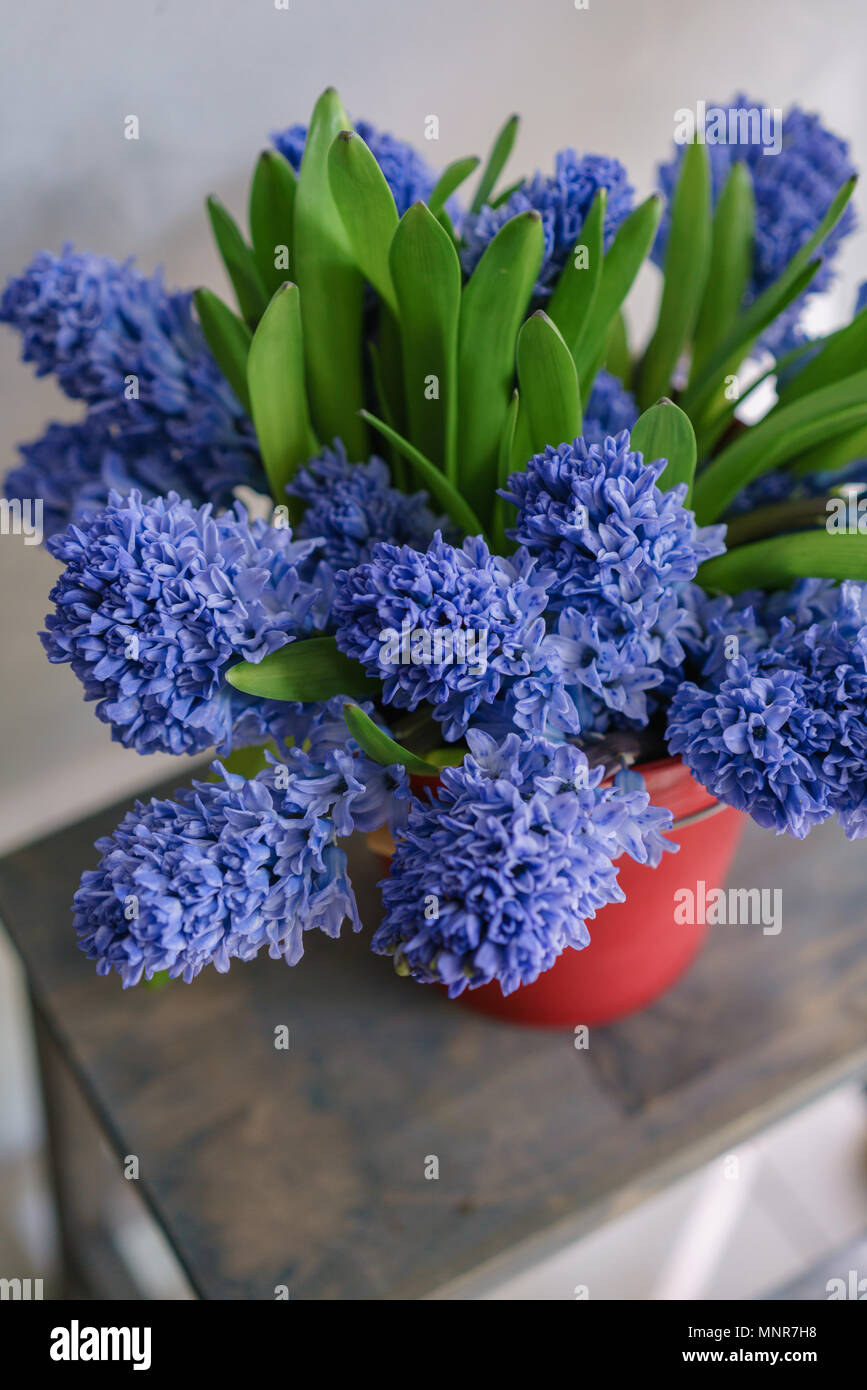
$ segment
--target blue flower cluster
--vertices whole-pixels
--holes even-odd
[[[751,814],[759,824],[803,838],[813,826],[836,814],[850,839],[867,835],[867,584],[848,581],[838,587],[827,581],[801,580],[788,592],[771,595],[747,592],[736,599],[692,597],[701,635],[691,651],[702,685],[687,680],[676,689],[668,714],[668,744],[672,753],[680,754],[693,775],[718,798]]]
[[[111,427],[98,411],[92,411],[82,420],[71,423],[52,422],[38,440],[18,446],[22,461],[5,478],[5,493],[10,498],[42,498],[44,506],[43,523],[45,537],[52,537],[73,522],[81,523],[87,513],[105,508],[112,490],[124,495],[137,488],[145,500],[174,491],[198,505],[212,499],[218,504],[227,501],[240,474],[231,470],[215,473],[207,453],[163,447],[148,437],[127,436]]]
[[[85,872],[74,900],[74,922],[80,945],[102,976],[116,970],[126,988],[163,971],[190,981],[208,964],[225,973],[233,959],[248,961],[266,947],[270,956],[294,966],[303,954],[303,933],[315,929],[335,938],[347,918],[357,932],[361,926],[340,840],[356,829],[364,831],[405,815],[409,793],[404,769],[371,764],[351,739],[344,747],[314,746],[308,753],[294,748],[249,781],[214,764],[219,779],[177,792],[174,799],[137,803],[111,836],[96,842],[102,857],[98,869]]]
[[[373,545],[382,540],[419,549],[425,548],[436,530],[449,528],[447,518],[434,516],[427,506],[427,493],[408,495],[392,487],[388,468],[384,461],[374,455],[366,464],[349,463],[342,443],[336,440],[334,450],[325,450],[297,473],[286,491],[307,503],[303,516],[295,530],[296,538],[321,538],[329,563],[334,570],[351,568],[370,559]]]
[[[549,294],[573,250],[599,188],[606,188],[607,200],[604,228],[604,245],[607,250],[621,224],[632,210],[634,193],[624,166],[616,159],[599,155],[580,156],[571,148],[557,153],[553,177],[537,173],[497,208],[486,206],[476,215],[468,215],[460,222],[464,245],[462,259],[465,272],[471,274],[487,247],[506,222],[521,212],[536,211],[541,215],[545,241],[545,254],[535,290],[538,299]]]
[[[449,742],[462,738],[477,711],[507,694],[521,678],[544,665],[546,579],[528,556],[519,552],[508,559],[492,555],[481,537],[467,538],[461,549],[449,544],[438,531],[425,551],[384,543],[375,544],[369,561],[336,576],[333,615],[339,649],[362,664],[369,675],[383,679],[383,702],[412,710],[426,701]]]
[[[503,495],[519,509],[512,536],[549,576],[549,609],[558,615],[557,629],[546,644],[547,667],[557,683],[568,691],[576,709],[571,730],[604,729],[614,719],[645,724],[649,714],[647,694],[664,681],[666,671],[681,668],[685,654],[680,635],[691,619],[680,602],[680,588],[695,577],[700,562],[724,551],[724,526],[697,528],[693,513],[684,508],[685,484],[662,492],[657,485],[666,460],[647,462],[631,448],[627,431],[596,446],[579,439],[533,457],[523,473],[513,474]]]
[[[34,364],[38,376],[53,374],[65,393],[90,407],[86,421],[65,441],[55,432],[24,452],[32,483],[45,483],[47,491],[63,494],[65,482],[50,482],[54,470],[61,471],[72,447],[78,467],[92,478],[120,470],[149,490],[156,471],[154,456],[164,458],[160,478],[172,478],[197,503],[208,499],[221,506],[231,502],[233,487],[244,483],[259,486],[262,475],[252,428],[211,355],[193,315],[189,292],[167,293],[158,274],[148,278],[127,263],[66,248],[60,256],[42,251],[21,275],[10,279],[0,300],[0,319],[21,333],[23,360]]]
[[[591,769],[584,754],[572,745],[511,733],[501,742],[478,730],[468,734],[469,752],[461,767],[445,769],[435,797],[412,803],[406,828],[398,832],[390,876],[382,883],[384,918],[371,943],[374,952],[392,956],[397,970],[421,981],[447,984],[450,997],[497,980],[504,995],[538,978],[567,947],[582,948],[591,939],[585,922],[604,904],[624,900],[613,861],[625,851],[642,863],[657,864],[663,852],[675,848],[661,833],[671,825],[670,812],[649,806],[646,792],[601,788],[602,768]]]
[[[717,201],[734,161],[742,161],[749,167],[755,196],[756,224],[752,275],[748,298],[754,298],[775,281],[820,223],[838,190],[855,173],[847,143],[823,126],[819,117],[794,106],[783,117],[780,153],[767,153],[768,147],[758,141],[707,145],[711,168],[713,201]],[[850,204],[821,249],[825,261],[812,281],[807,295],[826,289],[833,278],[831,263],[842,241],[856,226],[855,212]],[[778,318],[762,338],[766,346],[773,352],[783,352],[801,339],[797,326],[806,297],[806,293]],[[659,185],[670,206],[685,146],[679,146],[675,159],[659,167]],[[665,211],[653,257],[661,264],[667,239],[670,215]],[[741,93],[720,108],[727,111],[763,109]]]
[[[198,509],[175,494],[145,502],[135,490],[126,497],[113,493],[106,508],[49,540],[48,549],[65,567],[50,595],[56,609],[47,618],[43,642],[51,662],[68,662],[83,684],[85,699],[98,701],[96,715],[111,725],[113,738],[142,752],[196,753],[213,746],[225,751],[238,742],[262,742],[279,732],[284,710],[280,702],[256,701],[231,689],[224,680],[227,667],[236,660],[258,661],[296,637],[324,626],[328,615],[330,570],[316,564],[314,540],[294,541],[288,528],[273,528],[263,521],[250,522],[242,505],[215,517],[208,503]]]
[[[428,199],[437,181],[437,175],[411,145],[377,129],[367,121],[358,121],[354,128],[368,146],[379,164],[393,195],[400,217],[416,202]],[[297,122],[283,131],[271,134],[272,143],[297,173],[300,168],[307,137],[307,125]]]

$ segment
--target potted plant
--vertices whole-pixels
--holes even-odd
[[[867,308],[827,338],[807,339],[799,323],[806,297],[827,285],[834,250],[853,222],[847,146],[796,108],[767,145],[759,107],[705,108],[660,174],[661,193],[639,203],[617,159],[561,151],[554,170],[501,188],[518,121],[508,120],[467,196],[479,159],[458,159],[437,178],[412,148],[363,124],[353,127],[330,89],[306,126],[282,131],[254,169],[246,234],[215,198],[208,211],[237,305],[206,290],[173,293],[129,264],[78,252],[42,253],[4,290],[0,318],[22,334],[23,356],[87,408],[75,424],[52,423],[7,479],[7,505],[38,503],[59,573],[42,639],[50,661],[69,663],[116,740],[141,752],[218,753],[211,779],[131,810],[84,873],[73,907],[78,942],[102,975],[117,972],[125,986],[268,954],[297,964],[306,932],[361,928],[342,841],[360,831],[390,860],[371,946],[405,975],[521,1021],[601,1022],[643,1005],[682,971],[701,940],[703,922],[676,923],[671,899],[677,884],[722,884],[745,815],[795,837],[835,814],[851,837],[863,835],[867,770],[867,540],[845,499],[867,449]],[[629,343],[621,305],[649,256],[663,269],[657,325],[642,352]],[[770,378],[777,398],[761,413],[740,408]]]

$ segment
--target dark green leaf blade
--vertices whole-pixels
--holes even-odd
[[[672,204],[671,222],[664,264],[664,282],[656,328],[639,369],[637,396],[643,407],[668,392],[678,362],[696,324],[707,280],[711,248],[711,183],[708,151],[704,144],[690,144],[686,148]]]
[[[697,479],[694,494],[696,513],[700,524],[707,524],[722,515],[743,487],[764,473],[825,439],[829,440],[858,428],[867,420],[867,369],[785,406],[777,406],[757,424],[750,427],[711,461]]]
[[[867,307],[846,326],[827,337],[817,353],[790,381],[779,390],[778,399],[781,404],[790,404],[801,397],[843,378],[862,368],[867,361]]]
[[[550,445],[555,447],[565,442],[572,442],[581,432],[581,404],[576,370],[569,348],[557,328],[543,311],[537,310],[522,326],[517,339],[517,368],[520,400],[515,445],[528,459]]]
[[[394,235],[389,256],[390,272],[397,299],[403,359],[405,395],[410,434],[423,455],[445,470],[447,477],[454,482],[456,474],[457,414],[457,354],[461,291],[461,268],[456,250],[447,232],[423,203],[417,203],[407,210]]]
[[[498,445],[514,382],[516,335],[527,309],[542,260],[544,240],[541,218],[536,211],[524,211],[508,221],[489,244],[464,289],[461,306],[458,355],[460,465],[459,483],[462,492],[475,511],[486,517],[493,503]]]
[[[643,413],[631,431],[631,448],[643,455],[646,464],[663,458],[669,460],[656,485],[665,492],[681,483],[688,484],[684,505],[689,507],[696,464],[696,441],[692,425],[688,417],[671,400],[664,399]]]
[[[389,766],[397,764],[406,768],[408,772],[419,775],[437,776],[441,769],[403,747],[385,733],[356,705],[349,704],[344,707],[344,718],[350,734],[368,756],[380,765]]]
[[[622,224],[603,262],[600,282],[590,310],[575,358],[582,398],[586,400],[604,354],[612,322],[621,306],[652,246],[662,211],[662,200],[654,194],[632,212]]]
[[[440,176],[427,201],[427,205],[433,214],[442,209],[458,188],[474,171],[481,161],[477,156],[469,156],[455,160],[449,164]]]
[[[499,448],[498,459],[498,481],[499,489],[506,489],[510,475],[514,468],[521,468],[525,460],[515,464],[515,440],[520,401],[517,389],[513,394],[507,413]],[[492,514],[492,541],[497,554],[503,555],[507,553],[508,541],[506,535],[507,514],[506,509],[509,504],[498,493],[495,499]]]
[[[285,488],[299,466],[318,451],[318,446],[309,418],[305,388],[303,340],[298,288],[288,282],[274,296],[253,337],[248,354],[247,377],[252,414],[263,462],[275,502],[286,504]]]
[[[242,315],[250,326],[254,327],[267,306],[269,295],[253,253],[247,245],[236,223],[217,197],[212,195],[207,198],[208,215],[217,247],[235,292]]]
[[[289,277],[291,265],[295,197],[297,185],[297,178],[291,166],[283,156],[274,150],[266,150],[260,155],[251,184],[249,206],[249,222],[254,255],[268,293],[273,294]]]
[[[867,427],[863,426],[830,439],[823,438],[819,444],[800,455],[789,467],[794,479],[826,471],[832,472],[860,460],[864,460],[864,473],[867,478]]]
[[[331,144],[328,156],[328,171],[331,193],[343,223],[349,245],[358,267],[393,313],[398,311],[389,268],[389,248],[398,224],[398,213],[390,188],[374,156],[360,135],[351,130],[340,130]]]
[[[698,571],[698,580],[704,588],[735,594],[752,588],[772,589],[789,587],[798,578],[858,579],[867,581],[867,535],[843,532],[837,533],[815,530],[765,538],[739,547],[704,563]]]
[[[351,459],[367,458],[367,434],[358,413],[363,403],[362,313],[364,280],[355,263],[341,218],[331,194],[328,172],[328,151],[338,131],[351,127],[334,88],[329,88],[319,98],[310,121],[296,192],[293,236],[296,279],[300,289],[307,385],[312,420],[317,434],[325,441],[341,438]]]
[[[454,523],[467,535],[485,535],[484,529],[474,511],[442,472],[426,458],[409,442],[383,421],[364,410],[364,418],[410,462],[423,485],[440,506],[444,508]]]
[[[202,331],[216,362],[247,414],[251,413],[250,399],[247,381],[247,361],[252,335],[247,325],[209,289],[202,287],[194,293],[194,303]]]
[[[604,222],[607,203],[607,190],[603,187],[598,190],[572,253],[560,275],[547,309],[548,315],[563,336],[573,356],[577,359],[582,337],[590,321],[590,315],[600,282],[603,264],[603,244]]]
[[[605,347],[604,366],[607,371],[617,377],[628,390],[630,385],[632,373],[632,361],[625,318],[622,311],[618,310],[611,323]]]
[[[737,160],[732,163],[730,172],[719,198],[713,220],[710,266],[693,344],[691,375],[697,376],[715,348],[732,329],[738,316],[751,271],[755,220],[755,203],[750,172],[744,161]]]
[[[488,201],[513,148],[517,136],[520,120],[518,115],[514,114],[507,119],[496,138],[478,184],[477,190],[470,209],[472,214],[477,214]]]
[[[841,217],[858,181],[853,177],[844,184],[835,196],[819,226],[798,251],[778,279],[763,292],[736,321],[730,334],[713,354],[710,360],[695,382],[691,381],[680,402],[695,422],[699,415],[705,413],[719,387],[720,380],[733,372],[749,352],[764,329],[807,287],[821,264],[821,259],[815,253]]]
[[[263,658],[259,663],[240,662],[228,669],[226,677],[230,685],[243,692],[265,699],[296,701],[304,703],[326,700],[341,694],[356,698],[381,691],[381,682],[366,675],[362,666],[339,651],[333,635],[295,641]]]

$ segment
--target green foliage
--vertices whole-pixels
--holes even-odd
[[[367,677],[362,667],[339,651],[334,637],[326,636],[295,641],[263,658],[259,663],[240,662],[229,669],[226,677],[230,685],[243,692],[265,699],[305,702],[323,701],[341,694],[356,698],[381,692],[378,680]]]
[[[458,357],[459,401],[460,483],[469,504],[481,515],[489,514],[493,501],[498,446],[514,382],[516,337],[525,315],[542,260],[544,241],[540,214],[531,211],[518,214],[502,227],[485,251],[463,291],[460,321]]]
[[[275,294],[252,339],[247,360],[247,382],[252,414],[264,466],[275,502],[287,503],[285,487],[300,466],[318,450],[319,446],[311,427],[304,384],[304,349],[298,287],[287,283]]]
[[[297,181],[295,173],[284,157],[275,151],[267,150],[260,155],[251,184],[249,204],[249,221],[254,257],[267,292],[271,295],[290,277],[293,235],[294,210]],[[282,256],[280,249],[285,247],[287,264],[280,264]]]
[[[409,208],[393,236],[390,251],[390,272],[397,299],[402,349],[404,389],[409,430],[421,453],[443,469],[453,483],[457,476],[457,358],[461,289],[461,270],[458,256],[449,235],[423,203]]]
[[[557,328],[542,310],[538,310],[522,325],[517,342],[517,369],[519,389],[519,407],[514,446],[525,460],[543,451],[546,445],[557,445],[574,440],[580,433],[582,415],[577,373],[569,348]]]
[[[194,293],[194,302],[202,330],[209,347],[221,371],[247,413],[252,414],[247,379],[247,362],[252,335],[248,326],[208,288],[201,288]]]
[[[328,88],[317,102],[309,125],[295,199],[293,237],[296,281],[300,290],[309,413],[318,437],[329,443],[336,437],[342,438],[351,459],[364,459],[367,453],[366,433],[358,413],[364,402],[362,362],[362,315],[364,282],[331,191],[328,164],[328,152],[338,132],[351,128],[336,92]]]
[[[391,766],[397,764],[406,768],[408,772],[420,775],[437,775],[439,767],[416,755],[389,737],[356,705],[348,704],[344,709],[344,718],[350,734],[369,757],[383,766]]]
[[[456,159],[443,171],[429,198],[399,217],[393,196],[372,151],[351,127],[336,92],[329,88],[315,105],[299,174],[272,150],[261,154],[250,185],[250,244],[217,198],[207,200],[212,229],[239,306],[238,314],[207,288],[194,295],[198,317],[213,357],[254,424],[274,499],[284,503],[286,482],[319,447],[341,437],[352,460],[368,458],[368,425],[380,436],[396,487],[421,487],[465,534],[490,534],[498,553],[507,553],[508,506],[496,494],[532,455],[580,434],[584,402],[603,363],[637,394],[644,411],[632,431],[632,444],[650,461],[664,457],[663,489],[685,481],[700,524],[720,519],[743,488],[771,469],[787,467],[796,490],[799,478],[867,456],[867,309],[838,331],[789,353],[743,391],[730,388],[770,324],[808,288],[820,263],[821,247],[849,203],[855,180],[841,187],[823,219],[773,285],[748,303],[754,248],[755,201],[748,166],[735,162],[712,212],[707,148],[697,144],[686,149],[674,195],[658,314],[649,344],[637,360],[631,349],[624,303],[656,237],[663,203],[655,195],[634,209],[604,253],[605,189],[599,191],[552,293],[541,308],[533,293],[545,251],[539,213],[522,211],[499,229],[468,279],[461,273],[460,240],[444,206],[478,169],[471,211],[503,205],[523,180],[498,187],[517,135],[518,117],[505,121],[483,166],[475,155]],[[723,589],[790,583],[798,575],[864,578],[864,538],[829,535],[819,528],[824,500],[794,498],[747,514],[732,523],[730,551],[702,567],[702,582]],[[258,665],[233,667],[231,682],[254,693],[304,700],[374,693],[378,688],[325,637],[292,644]],[[779,381],[779,401],[757,424],[735,421],[737,406],[771,374]],[[346,714],[362,745],[393,761],[414,758],[357,711]]]
[[[268,303],[268,292],[253,252],[246,243],[235,221],[217,198],[212,195],[207,199],[207,209],[212,230],[217,247],[236,295],[241,313],[249,326],[254,327]]]
[[[674,196],[666,254],[663,290],[656,328],[641,365],[638,378],[638,400],[644,405],[668,392],[676,368],[696,324],[707,282],[711,256],[710,171],[707,146],[693,143],[686,150]]]
[[[641,452],[646,463],[666,458],[667,464],[657,485],[665,491],[685,482],[687,486],[685,505],[690,505],[696,462],[696,446],[695,435],[689,418],[667,398],[663,398],[660,402],[642,414],[631,431],[631,443],[634,450]]]

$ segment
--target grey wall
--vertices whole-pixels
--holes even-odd
[[[668,150],[675,110],[700,98],[725,99],[740,86],[773,107],[796,101],[822,110],[828,122],[851,139],[860,164],[867,162],[867,90],[863,78],[867,12],[860,0],[732,0],[721,6],[702,0],[591,0],[586,12],[569,0],[293,0],[285,13],[268,0],[86,0],[65,6],[6,2],[2,24],[6,54],[0,91],[3,215],[0,273],[19,270],[34,249],[70,239],[85,248],[165,263],[170,284],[219,283],[201,206],[204,194],[215,189],[239,209],[248,171],[269,130],[306,117],[318,92],[333,82],[351,112],[422,145],[424,116],[438,114],[442,138],[425,150],[439,164],[468,151],[483,153],[493,128],[514,108],[525,115],[514,171],[549,166],[554,149],[567,144],[617,154],[625,161],[640,192],[650,191],[654,162]],[[0,848],[156,777],[167,765],[112,746],[67,669],[48,667],[36,640],[55,566],[49,557],[15,537],[0,537],[0,737]],[[14,441],[37,436],[48,416],[72,417],[76,408],[16,363],[16,342],[0,329],[0,472],[12,461]],[[831,317],[850,305],[854,284],[867,273],[863,234],[846,249],[842,287],[821,314]],[[123,139],[123,118],[133,112],[141,122],[139,142]],[[644,316],[653,284],[644,285]]]

